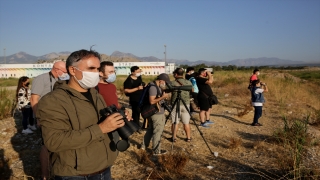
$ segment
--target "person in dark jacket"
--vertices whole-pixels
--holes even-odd
[[[263,103],[265,103],[264,95],[263,94],[264,92],[268,92],[268,89],[266,84],[259,81],[261,80],[258,79],[253,81],[252,80],[251,96],[252,106],[253,106],[255,110],[254,112],[254,116],[252,126],[261,126],[263,125],[259,123],[258,120],[262,115],[262,111]]]
[[[52,167],[52,173],[55,179],[72,179],[81,177],[85,179],[89,177],[92,179],[104,179],[111,180],[111,174],[110,170],[117,157],[118,153],[115,147],[115,142],[120,138],[116,130],[124,125],[123,116],[119,113],[115,113],[105,118],[105,111],[106,105],[102,96],[98,93],[94,87],[98,84],[99,80],[100,54],[92,50],[81,50],[73,52],[67,59],[66,64],[67,71],[70,76],[70,81],[57,81],[54,86],[54,90],[41,98],[37,109],[36,116],[39,119],[42,126],[42,133],[45,145],[51,153],[50,163]]]

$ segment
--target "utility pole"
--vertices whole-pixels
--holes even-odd
[[[165,73],[167,73],[167,69],[166,56],[166,45],[164,45],[165,51],[164,53],[165,57]]]
[[[166,54],[167,56],[166,51],[166,45],[164,45],[165,51],[164,53],[165,57],[165,66],[167,64],[166,61]]]
[[[3,49],[4,50],[4,61],[6,65],[6,54],[5,54],[6,48]],[[7,78],[7,71],[6,71],[6,67],[5,67],[5,78]],[[5,66],[7,66],[5,65]]]
[[[6,48],[2,49],[4,50],[4,61],[6,65],[6,56],[5,51],[6,53]]]

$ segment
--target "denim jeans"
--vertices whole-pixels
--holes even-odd
[[[99,174],[86,176],[55,176],[54,180],[112,180],[111,175],[110,167],[108,168],[103,172]]]
[[[254,112],[254,116],[253,123],[258,123],[258,119],[262,116],[262,107],[264,106],[254,106],[255,111]]]

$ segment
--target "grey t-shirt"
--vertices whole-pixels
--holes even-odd
[[[161,88],[156,85],[155,86],[151,86],[149,90],[149,96],[157,96],[157,91],[158,93],[157,89],[159,90],[160,94],[158,96],[160,97],[162,93]],[[155,114],[164,114],[164,109],[160,104],[160,109],[158,113]],[[152,84],[154,85],[154,83],[149,83]],[[160,103],[161,105],[161,102]]]
[[[55,83],[58,79],[56,79],[51,75],[49,73],[45,73],[36,77],[32,82],[31,90],[31,94],[36,94],[40,96],[40,98],[47,94],[48,93],[52,91]]]

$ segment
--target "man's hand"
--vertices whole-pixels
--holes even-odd
[[[162,99],[165,99],[169,97],[169,94],[164,92],[163,93],[162,97],[161,95]]]
[[[143,88],[143,86],[138,86],[138,90],[142,90]]]
[[[124,110],[127,120],[129,121],[133,120],[131,115],[127,109],[125,109],[125,112]]]
[[[107,117],[104,121],[99,124],[99,126],[102,132],[104,133],[108,133],[113,131],[125,125],[122,115],[119,113],[114,113]]]

